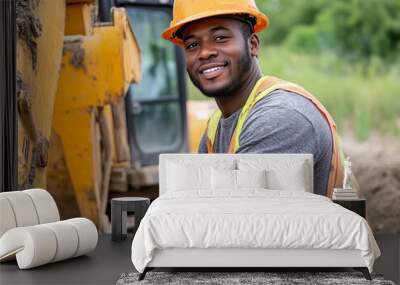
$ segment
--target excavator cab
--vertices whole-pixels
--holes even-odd
[[[176,153],[188,151],[186,108],[186,91],[184,59],[182,51],[177,47],[161,38],[162,31],[168,26],[172,16],[172,1],[159,0],[155,1],[145,0],[138,1],[122,0],[115,0],[115,6],[125,8],[140,48],[142,60],[141,64],[142,80],[137,84],[131,85],[125,98],[125,103],[129,145],[131,153],[131,160],[136,168],[158,165],[158,157],[160,153]]]

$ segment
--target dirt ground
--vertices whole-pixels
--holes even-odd
[[[400,138],[386,135],[384,136],[374,132],[366,142],[358,142],[352,135],[348,134],[342,136],[342,143],[345,153],[351,157],[352,161],[353,171],[360,185],[361,190],[367,201],[367,219],[372,229],[376,233],[400,233]]]

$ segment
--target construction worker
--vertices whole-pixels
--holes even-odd
[[[254,0],[237,0],[233,1],[223,0],[175,0],[173,10],[173,20],[161,36],[166,39],[182,47],[185,51],[187,70],[192,82],[205,96],[214,98],[219,108],[209,119],[207,128],[200,142],[199,153],[312,153],[314,162],[314,193],[331,197],[333,188],[341,186],[343,175],[342,159],[335,124],[328,112],[316,98],[300,86],[271,76],[264,76],[259,66],[258,57],[261,41],[256,33],[268,27],[268,18],[257,8]]]

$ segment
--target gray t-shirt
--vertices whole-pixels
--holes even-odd
[[[313,154],[314,166],[314,193],[322,195],[326,195],[327,186],[331,162],[332,150],[332,135],[328,124],[314,105],[307,99],[302,96],[283,90],[276,90],[260,100],[256,104],[250,111],[245,121],[239,138],[240,146],[236,153],[309,153]],[[217,131],[215,145],[215,153],[227,153],[232,135],[237,123],[241,109],[226,118],[221,118]],[[206,136],[204,133],[199,146],[199,153],[207,153]]]

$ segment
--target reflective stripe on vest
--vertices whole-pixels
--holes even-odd
[[[343,166],[344,156],[340,146],[340,140],[336,130],[336,124],[326,109],[313,95],[299,85],[270,76],[265,76],[258,80],[240,113],[238,120],[229,145],[228,153],[234,153],[240,148],[240,134],[246,118],[250,111],[258,101],[277,89],[282,89],[302,96],[311,101],[321,114],[328,124],[330,128],[333,140],[332,141],[332,152],[331,167],[328,181],[327,194],[328,198],[332,196],[333,188],[339,188],[342,186],[343,176]],[[222,115],[221,111],[217,109],[211,116],[208,122],[207,129],[207,147],[208,153],[214,153],[214,145],[219,121]]]

